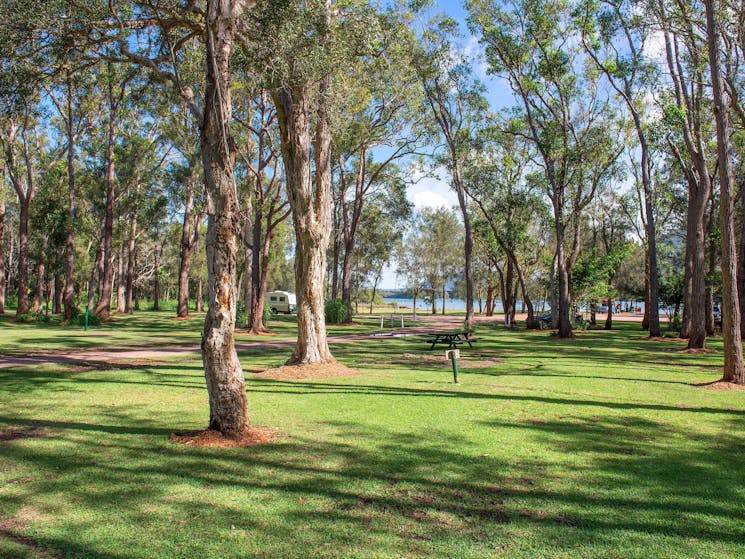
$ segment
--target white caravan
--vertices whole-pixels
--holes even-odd
[[[268,305],[273,313],[278,313],[280,312],[288,314],[296,311],[296,294],[283,291],[273,291],[271,292],[267,292],[265,296],[265,304]]]

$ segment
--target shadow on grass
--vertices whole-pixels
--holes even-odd
[[[338,546],[338,553],[374,542],[367,556],[395,555],[410,550],[411,541],[420,542],[419,557],[467,540],[483,552],[494,537],[515,547],[552,539],[551,549],[570,553],[583,543],[622,549],[623,534],[646,541],[674,541],[683,556],[706,556],[695,551],[700,544],[740,546],[745,543],[745,526],[740,521],[743,504],[743,480],[735,467],[743,452],[743,420],[732,421],[732,436],[697,435],[685,449],[663,443],[689,433],[659,422],[636,418],[570,419],[543,423],[487,421],[486,429],[514,430],[546,450],[580,455],[586,464],[569,472],[542,454],[512,459],[484,454],[482,448],[456,445],[442,432],[432,428],[426,435],[349,422],[330,422],[325,425],[335,433],[323,440],[295,436],[281,443],[246,449],[196,449],[161,442],[170,429],[145,424],[103,425],[81,422],[19,420],[3,416],[0,421],[14,425],[43,427],[68,444],[58,447],[7,445],[2,448],[4,458],[26,465],[38,473],[38,479],[27,483],[28,492],[0,494],[3,510],[16,511],[27,501],[73,502],[84,514],[55,519],[55,527],[35,543],[71,554],[84,550],[89,556],[115,558],[140,557],[126,545],[134,530],[138,538],[158,536],[150,552],[167,554],[179,550],[206,557],[216,539],[238,527],[246,537],[222,539],[224,557],[239,549],[250,556],[252,540],[260,535],[261,552],[267,556],[320,555],[319,548],[304,548],[302,543]],[[123,536],[112,535],[106,546],[122,549],[113,553],[84,547],[71,535],[95,533],[98,524],[113,523],[123,529]],[[23,528],[9,531],[13,537],[26,538]],[[185,529],[161,533],[175,524]]]
[[[346,384],[293,381],[286,381],[263,378],[252,378],[248,386],[248,392],[260,392],[310,395],[337,394],[353,394],[400,397],[428,397],[526,402],[556,405],[583,406],[623,410],[647,410],[671,412],[689,412],[732,415],[745,417],[745,410],[730,408],[717,408],[713,407],[653,404],[647,404],[638,402],[628,403],[612,401],[565,398],[519,394],[501,394],[489,392],[476,392],[460,389],[446,390],[442,389],[395,387],[375,385]]]

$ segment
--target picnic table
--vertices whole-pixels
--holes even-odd
[[[430,349],[434,349],[436,345],[441,344],[446,345],[450,348],[456,348],[460,345],[466,343],[468,344],[469,348],[473,348],[472,343],[477,339],[470,337],[467,331],[451,331],[447,332],[432,332],[427,335],[432,337],[424,341],[431,344]]]

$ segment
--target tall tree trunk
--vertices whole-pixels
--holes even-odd
[[[133,314],[133,300],[135,296],[134,290],[136,257],[136,241],[138,220],[139,204],[139,190],[140,184],[139,175],[139,171],[135,172],[135,188],[134,205],[130,217],[130,223],[128,239],[125,302],[125,314]]]
[[[0,315],[5,313],[6,266],[5,248],[6,230],[5,202],[0,201]]]
[[[745,337],[745,320],[741,319],[745,314],[745,181],[740,183],[739,195],[741,218],[739,243],[737,277],[739,305],[741,320],[741,337]]]
[[[161,295],[160,282],[160,261],[162,249],[162,246],[155,249],[154,269],[153,280],[153,311],[160,311],[160,299]]]
[[[201,275],[200,276],[197,283],[197,289],[195,305],[195,312],[204,312],[203,295],[203,281]]]
[[[126,306],[126,284],[125,247],[125,243],[121,242],[118,255],[117,284],[117,296],[116,313],[120,314],[125,312]]]
[[[612,329],[613,317],[614,310],[613,306],[614,302],[610,296],[608,299],[608,310],[606,319],[604,329],[608,330]],[[608,281],[609,285],[611,284],[611,280]]]
[[[685,270],[685,297],[683,315],[683,330],[680,336],[688,338],[688,349],[701,349],[705,347],[706,336],[705,319],[705,276],[706,272],[705,253],[705,237],[704,226],[706,209],[709,193],[702,184],[690,184],[687,223]]]
[[[58,254],[56,261],[54,276],[54,286],[53,307],[52,312],[55,314],[60,314],[62,311],[62,304],[63,288],[60,270],[60,259]]]
[[[65,284],[63,301],[64,307],[64,320],[68,321],[72,318],[75,307],[75,286],[74,275],[75,269],[74,265],[75,257],[75,222],[76,204],[75,181],[75,137],[73,129],[72,116],[73,112],[72,103],[72,82],[68,80],[68,107],[67,130],[68,137],[67,158],[68,190],[68,211],[66,227],[65,262]]]
[[[88,285],[87,296],[87,307],[90,312],[94,312],[94,304],[97,287],[100,284],[102,268],[103,248],[100,241],[97,245],[96,254],[93,267],[92,267],[90,280]]]
[[[198,240],[198,236],[200,221],[199,217],[193,218],[194,182],[190,176],[189,182],[183,220],[180,248],[180,256],[178,282],[177,309],[177,317],[182,318],[188,318],[189,277],[191,257]]]
[[[707,26],[707,38],[717,134],[717,143],[719,162],[720,196],[720,207],[719,211],[721,232],[722,254],[721,260],[722,276],[722,324],[724,357],[723,380],[745,385],[745,371],[740,324],[741,320],[737,287],[737,260],[735,246],[736,242],[734,227],[734,176],[731,161],[730,128],[724,89],[721,76],[719,56],[719,31],[714,8],[714,0],[704,0]]]
[[[268,231],[264,236],[261,251],[255,265],[252,274],[255,279],[253,283],[251,306],[251,323],[250,332],[256,334],[269,331],[263,323],[263,311],[268,277],[269,265],[270,235]]]
[[[329,242],[331,225],[330,198],[330,133],[325,106],[326,87],[321,87],[315,142],[313,153],[315,157],[315,181],[311,181],[310,100],[310,93],[304,84],[297,84],[292,87],[285,87],[273,93],[282,139],[282,151],[285,168],[289,201],[292,210],[296,241],[295,265],[298,332],[297,343],[288,364],[302,364],[325,363],[335,361],[328,347],[325,322],[323,293],[326,268],[326,250]]]
[[[110,317],[110,313],[113,285],[113,258],[112,249],[114,214],[115,182],[115,175],[114,148],[116,129],[116,120],[117,102],[114,97],[113,84],[109,82],[108,87],[109,109],[106,184],[106,200],[102,239],[103,251],[103,268],[101,278],[101,288],[95,312],[101,319],[106,320]]]
[[[416,305],[418,293],[418,289],[414,289],[412,295],[413,293],[413,306],[412,311],[413,317],[413,321],[416,325]]]
[[[457,196],[462,215],[464,227],[464,271],[466,287],[466,313],[465,322],[467,331],[471,331],[473,326],[474,317],[473,294],[473,275],[472,270],[473,236],[470,218],[466,203],[465,192],[460,167],[458,163],[458,156],[453,145],[451,145],[451,160],[453,169],[452,176],[456,189]]]
[[[570,319],[570,305],[569,276],[566,259],[564,252],[564,229],[561,220],[561,212],[555,207],[555,220],[556,242],[557,244],[555,258],[557,268],[558,284],[558,334],[559,338],[572,338],[573,334]]]
[[[234,20],[241,14],[243,3],[227,0],[211,0],[207,2],[206,23],[206,75],[205,104],[200,139],[207,197],[208,224],[206,241],[209,309],[206,315],[202,340],[202,354],[210,407],[209,428],[228,436],[238,436],[249,428],[244,375],[235,349],[234,334],[237,305],[236,268],[237,262],[237,236],[239,228],[238,204],[234,179],[235,143],[230,131],[232,111],[230,59],[233,51]]]
[[[28,270],[29,264],[29,235],[28,231],[29,211],[29,198],[20,200],[19,209],[19,225],[18,264],[16,281],[18,298],[17,315],[25,314],[29,312],[29,303],[28,298],[29,284],[28,286],[29,278]]]
[[[45,258],[48,241],[48,237],[45,235],[42,239],[42,243],[40,249],[37,262],[36,277],[36,283],[33,300],[32,312],[36,313],[41,312],[43,308],[45,285],[44,277],[45,275]]]

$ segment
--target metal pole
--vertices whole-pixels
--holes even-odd
[[[453,371],[453,375],[454,383],[458,385],[458,362],[457,364],[458,350],[451,350],[448,352],[451,360]]]

